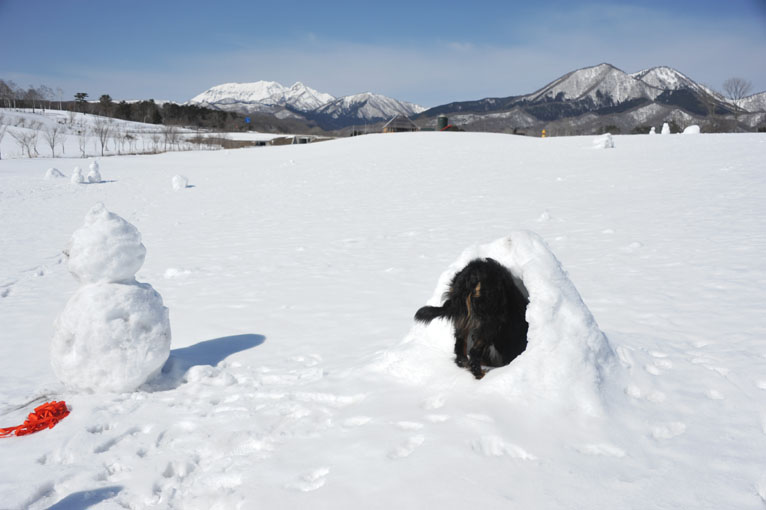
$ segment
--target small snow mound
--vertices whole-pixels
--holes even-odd
[[[56,320],[54,336],[51,345],[51,363],[56,376],[69,387],[78,390],[124,392],[133,391],[159,372],[168,358],[171,338],[168,310],[163,304],[161,296],[148,284],[134,283],[127,284],[117,283],[100,283],[81,286]]]
[[[653,125],[650,129],[649,134],[651,135],[655,135],[656,133],[655,127]]]
[[[614,148],[614,143],[612,135],[609,133],[605,133],[604,135],[600,136],[593,140],[593,147],[596,149],[601,149]]]
[[[452,324],[438,318],[426,326],[416,323],[400,344],[379,354],[371,369],[418,384],[450,385],[462,382],[467,391],[493,392],[530,405],[559,405],[569,410],[578,409],[586,414],[597,415],[602,413],[606,390],[603,386],[618,367],[613,350],[561,265],[544,241],[534,232],[520,231],[488,244],[468,248],[441,276],[428,305],[439,305],[452,277],[470,261],[476,258],[493,258],[508,268],[519,283],[519,288],[529,296],[526,318],[529,324],[527,349],[507,366],[491,370],[481,381],[475,381],[468,371],[455,367],[453,351],[454,341]]]
[[[179,191],[188,187],[188,180],[185,176],[179,175],[175,175],[172,179],[172,186],[175,191]]]
[[[700,134],[700,126],[698,125],[690,125],[684,129],[683,134]]]
[[[75,184],[80,184],[86,182],[86,179],[81,168],[79,166],[75,166],[73,170],[71,178],[71,182]]]
[[[46,171],[45,178],[47,180],[52,179],[65,178],[65,175],[56,168],[50,168]]]
[[[662,135],[666,135],[670,134],[670,128],[668,123],[666,122],[664,122],[662,127],[661,132]]]
[[[146,250],[141,241],[141,236],[136,227],[119,216],[107,210],[100,202],[92,208],[85,217],[85,224],[74,232],[66,250],[68,257],[68,268],[78,281],[85,283],[92,283],[101,281],[114,282],[134,280],[135,275],[144,262]]]

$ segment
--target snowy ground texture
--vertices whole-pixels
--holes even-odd
[[[101,158],[102,183],[71,184],[72,167],[88,168],[87,160],[0,160],[0,426],[18,425],[40,400],[66,400],[72,413],[56,427],[31,436],[0,439],[0,508],[170,508],[174,509],[287,508],[528,508],[561,509],[626,508],[764,509],[766,501],[766,135],[615,136],[613,150],[595,150],[591,137],[535,139],[491,134],[419,133],[369,136],[310,145]],[[136,226],[148,251],[136,280],[153,285],[169,309],[173,337],[170,358],[159,378],[133,393],[84,393],[67,390],[55,379],[49,354],[55,319],[80,285],[68,271],[62,251],[98,201]],[[438,321],[426,328],[411,321],[417,308],[438,298],[447,277],[473,255],[494,255],[523,279],[530,294],[530,347],[519,359],[478,381],[453,364],[451,329]],[[188,177],[188,186],[173,190],[175,175]],[[54,165],[68,178],[44,179]]]

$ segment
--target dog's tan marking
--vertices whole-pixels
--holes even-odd
[[[481,282],[478,282],[476,286],[473,293],[474,297],[480,297],[481,293]]]

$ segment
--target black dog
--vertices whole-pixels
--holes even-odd
[[[492,258],[473,260],[455,275],[443,297],[445,301],[441,307],[425,306],[416,311],[415,320],[428,324],[437,317],[443,317],[451,321],[454,327],[456,364],[461,367],[468,366],[475,377],[480,380],[484,375],[481,365],[496,367],[506,365],[524,351],[527,345],[528,324],[525,317],[528,300],[517,287],[509,270]]]

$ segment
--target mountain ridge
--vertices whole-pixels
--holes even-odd
[[[634,130],[641,128],[643,123],[660,120],[687,123],[692,118],[702,121],[711,120],[720,124],[719,118],[733,117],[735,123],[743,121],[752,128],[766,122],[766,92],[758,93],[735,102],[668,66],[655,66],[629,74],[608,62],[571,71],[529,94],[454,102],[429,108],[370,92],[339,97],[317,91],[299,82],[288,88],[276,82],[259,81],[248,84],[220,84],[194,97],[190,102],[229,111],[269,114],[281,119],[291,118],[327,130],[341,130],[362,124],[376,124],[400,114],[410,117],[423,128],[431,126],[436,116],[444,114],[463,122],[466,129],[477,129],[477,123],[481,122],[481,128],[501,131],[526,132],[549,124],[596,125],[599,119],[608,119],[621,129]]]

